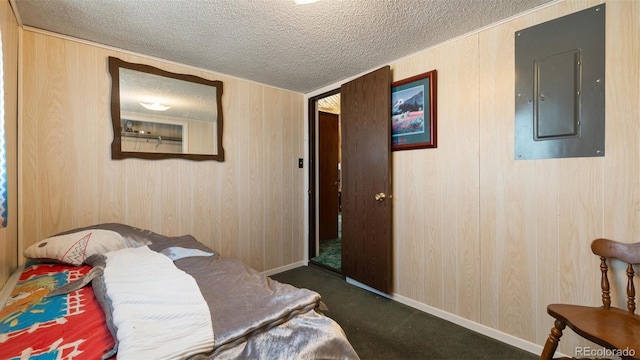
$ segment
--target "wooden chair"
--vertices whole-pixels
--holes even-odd
[[[636,309],[633,265],[640,264],[640,243],[626,244],[606,239],[595,239],[591,245],[592,252],[600,257],[602,299],[603,307],[592,307],[564,304],[550,304],[547,308],[548,314],[555,318],[554,325],[546,342],[540,359],[545,360],[552,359],[558,345],[563,329],[567,326],[580,336],[605,348],[614,350],[612,356],[619,356],[623,359],[638,359],[640,355],[640,316],[634,313]],[[611,306],[611,302],[607,259],[616,259],[627,263],[626,275],[628,279],[626,288],[627,302],[627,310],[622,309]],[[576,354],[574,355],[592,358],[603,354]]]

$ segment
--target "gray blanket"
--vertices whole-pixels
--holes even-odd
[[[319,313],[320,295],[308,289],[301,289],[275,281],[246,266],[238,260],[222,257],[191,236],[169,237],[121,224],[101,224],[89,227],[115,231],[128,239],[141,244],[148,244],[150,249],[159,252],[172,247],[180,247],[214,253],[214,256],[189,256],[173,261],[176,266],[194,278],[209,307],[215,338],[214,348],[210,353],[195,355],[194,359],[359,359],[338,323]],[[111,311],[107,299],[103,299],[105,312]],[[104,296],[97,285],[93,283],[98,297]]]

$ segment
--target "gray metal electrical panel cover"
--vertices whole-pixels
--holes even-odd
[[[515,32],[515,159],[533,159],[604,156],[605,130],[605,3],[597,6]]]

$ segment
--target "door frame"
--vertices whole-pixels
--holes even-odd
[[[318,134],[317,101],[323,98],[340,93],[340,85],[337,88],[308,98],[308,130],[309,134],[308,163],[308,175],[309,179],[308,202],[308,258],[309,262],[316,254],[316,245],[318,237],[318,203],[317,199],[318,193],[318,160],[317,138]]]

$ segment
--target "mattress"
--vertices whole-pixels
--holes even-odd
[[[146,359],[359,359],[340,326],[320,311],[321,299],[319,293],[274,281],[235,259],[223,257],[191,236],[170,237],[122,224],[100,224],[63,233],[42,241],[29,251],[31,259],[12,276],[0,293],[0,353],[0,359],[32,358],[37,359]]]

